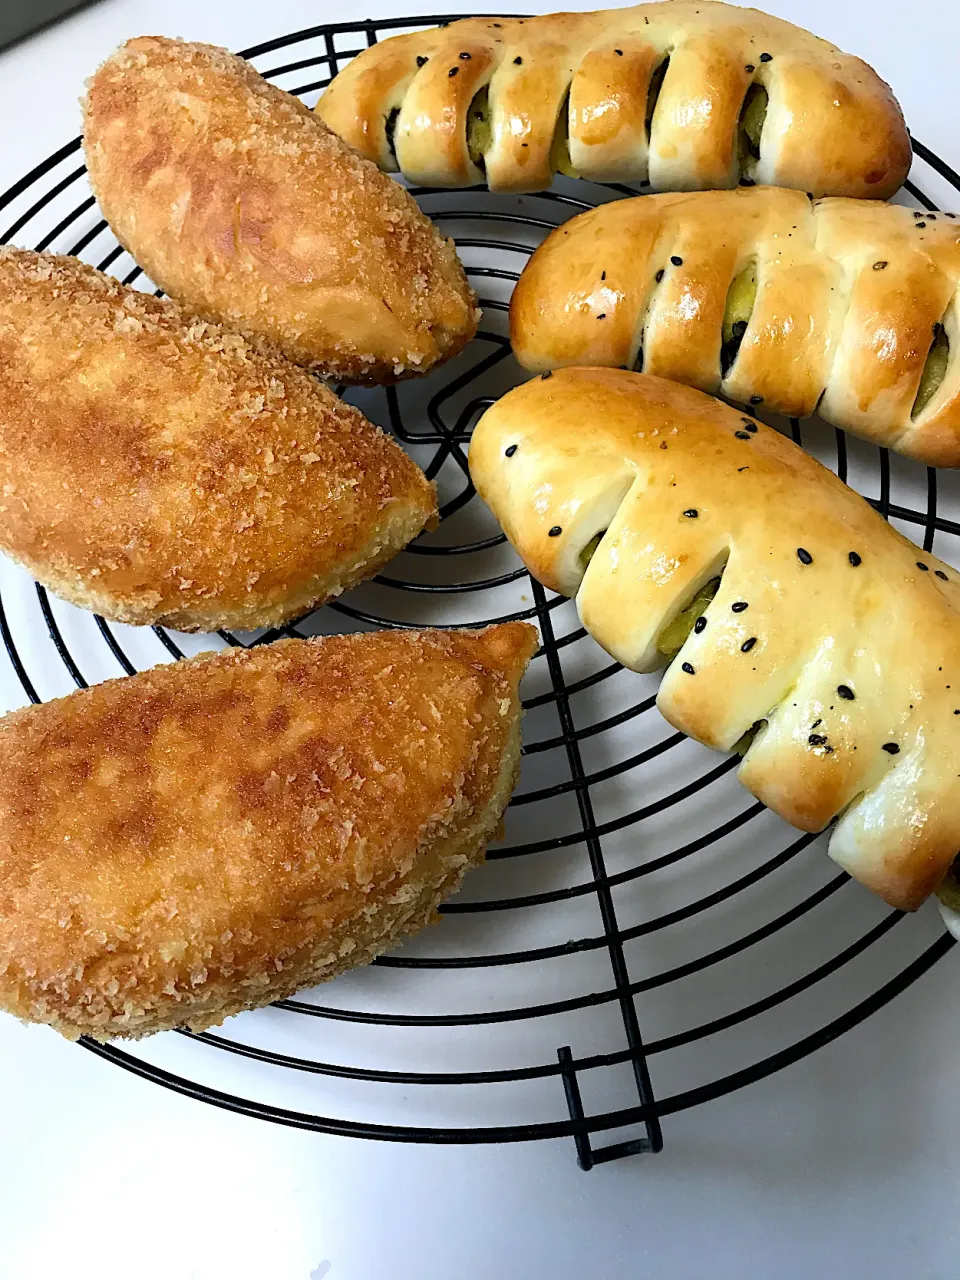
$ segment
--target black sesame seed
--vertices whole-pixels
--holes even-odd
[[[766,63],[772,60],[772,55],[766,52],[760,54],[760,59],[759,59],[761,63]]]
[[[931,212],[927,212],[926,217],[928,221],[932,221],[936,220],[937,215]]]
[[[854,567],[860,566],[862,562],[861,556],[854,551],[848,553],[849,564]]]
[[[449,69],[448,76],[449,78],[453,78],[457,75],[459,71],[459,67],[455,66]]]
[[[812,730],[817,729],[822,723],[822,718],[819,718],[810,726]]]
[[[916,220],[924,216],[922,211],[916,210],[912,210],[912,215]]]
[[[681,257],[676,255],[672,255],[670,261],[675,266],[680,266],[684,263]]]
[[[821,746],[826,744],[827,740],[826,736],[824,735],[814,733],[809,735],[808,741],[811,746]]]
[[[925,221],[919,221],[915,223],[916,229],[923,229],[927,225]]]
[[[506,448],[505,452],[505,456],[509,458],[513,456],[516,452],[518,447],[515,443]]]
[[[597,317],[595,317],[599,320],[606,318],[606,313],[598,313]]]
[[[552,526],[548,532],[548,536],[553,537],[561,536],[562,530],[561,526]]]
[[[744,431],[736,431],[735,434],[736,438],[743,440],[749,440],[750,436],[748,432]]]
[[[417,57],[416,61],[419,68],[423,66],[428,62],[428,57],[422,55]]]
[[[696,621],[694,625],[694,632],[697,634],[701,634],[706,627],[707,623],[706,618],[701,616]]]
[[[545,380],[549,379],[552,375],[552,370],[548,370],[541,375],[541,380]]]
[[[744,425],[748,429],[752,427],[755,429],[755,425],[752,419],[746,417],[742,417],[741,420]]]
[[[953,714],[956,715],[960,715],[960,709],[955,709]]]
[[[614,50],[614,51],[617,56],[623,56],[623,50],[618,48]]]
[[[803,547],[798,548],[796,553],[798,558],[802,564],[807,565],[811,564],[813,560],[812,555]]]
[[[749,399],[749,403],[753,405],[758,405],[763,403],[763,396],[759,395],[752,395]]]
[[[758,432],[758,426],[754,423],[750,423],[745,428],[748,433],[754,434]]]
[[[661,268],[657,272],[655,276],[655,281],[659,283],[662,280],[665,273],[665,270]]]
[[[848,685],[842,684],[837,687],[837,693],[842,699],[849,700],[855,700],[855,695],[852,689]]]
[[[471,59],[471,54],[468,52],[461,52],[459,55],[460,59],[466,61]]]
[[[731,608],[734,613],[740,613],[744,611],[749,607],[747,602],[743,601],[739,601],[732,604]]]
[[[895,755],[899,753],[900,749],[899,745],[893,742],[883,743],[882,750],[892,755]]]
[[[693,666],[688,662],[684,662],[681,668],[684,673],[692,675],[695,674],[695,670]]]
[[[929,565],[919,561],[915,563],[920,570],[925,572],[929,572]]]
[[[741,645],[741,652],[746,653],[751,651],[757,643],[757,637],[751,637]]]
[[[754,64],[745,64],[745,71],[748,73],[752,73],[756,70]]]
[[[699,513],[697,509],[692,508],[684,510],[683,514],[685,517],[693,519],[698,518]]]
[[[518,65],[518,66],[522,65],[522,57],[519,56],[514,58],[514,65]]]
[[[606,271],[604,270],[601,274],[601,281],[604,281],[606,278]]]
[[[889,263],[885,260],[877,260],[873,265],[873,270],[878,271],[886,269]]]
[[[940,570],[935,570],[935,576],[944,581],[948,581],[948,575],[944,571]]]

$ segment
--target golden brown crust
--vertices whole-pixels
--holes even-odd
[[[412,539],[437,514],[434,488],[394,442],[303,370],[217,326],[185,316],[175,304],[131,289],[76,260],[3,247],[0,251],[0,547],[65,600],[134,625],[161,622],[185,631],[264,627],[295,617],[368,576]]]
[[[91,81],[85,105],[85,149],[91,180],[102,210],[120,240],[156,282],[195,313],[276,342],[290,359],[345,381],[377,383],[424,372],[459,351],[476,330],[475,300],[451,242],[441,236],[407,193],[350,150],[297,99],[264,81],[249,64],[215,47],[144,36],[126,43],[102,65]]]
[[[768,104],[752,180],[820,193],[885,199],[899,188],[910,166],[910,142],[898,104],[887,86],[868,65],[792,24],[757,11],[706,0],[664,0],[658,3],[581,14],[559,13],[529,19],[465,19],[441,28],[393,37],[364,50],[335,79],[315,108],[325,121],[363,155],[424,185],[465,186],[486,180],[492,190],[533,191],[550,186],[557,157],[550,155],[559,118],[566,112],[571,164],[579,175],[596,181],[647,181],[653,190],[693,190],[735,186],[739,180],[738,125],[748,90],[755,84],[767,92]],[[473,96],[486,87],[489,94],[491,135],[482,170],[471,158],[466,132]],[[657,70],[669,58],[667,68],[647,130],[648,98]],[[386,127],[394,111],[394,153]]]
[[[250,651],[233,650],[151,670],[0,719],[0,1005],[22,1019],[51,1025],[68,1036],[135,1037],[186,1023],[196,1031],[362,964],[432,919],[438,904],[482,858],[513,788],[519,761],[518,682],[537,642],[532,626],[511,624],[481,632],[387,632],[278,643]]]
[[[658,666],[657,638],[708,581],[722,574],[719,589],[663,678],[657,704],[670,723],[713,748],[729,751],[757,722],[765,722],[745,757],[738,777],[757,797],[796,826],[817,831],[841,814],[829,846],[832,857],[893,905],[913,909],[936,887],[960,848],[960,573],[907,541],[834,475],[777,432],[693,389],[645,375],[610,369],[567,369],[529,382],[507,394],[481,418],[470,445],[471,477],[531,571],[550,588],[575,597],[583,624],[605,649],[628,667],[642,671]],[[604,533],[585,573],[581,553],[600,533]]]
[[[773,187],[747,190],[662,195],[615,202],[580,215],[551,233],[528,262],[511,300],[511,341],[520,364],[534,371],[574,364],[636,368],[747,404],[757,395],[767,410],[801,418],[818,412],[829,422],[931,465],[960,467],[960,221],[951,214],[926,214],[884,203],[832,198],[811,203],[803,194]],[[729,288],[748,264],[755,264],[757,299],[738,351],[723,374],[722,325]],[[914,404],[936,325],[944,325],[953,353],[938,392],[914,417]]]

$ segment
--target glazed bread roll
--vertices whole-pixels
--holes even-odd
[[[790,416],[803,417],[818,411],[825,420],[930,465],[960,467],[960,326],[958,320],[960,221],[953,214],[925,213],[887,204],[835,198],[812,202],[802,193],[773,188],[645,197],[605,205],[578,216],[551,233],[529,260],[511,302],[511,341],[520,364],[534,372],[569,364],[636,368]]]
[[[838,817],[828,850],[839,864],[897,908],[913,909],[939,885],[960,848],[960,573],[898,535],[862,498],[782,435],[695,390],[619,369],[573,369],[545,375],[511,391],[484,414],[472,438],[470,462],[473,481],[532,573],[549,588],[575,598],[583,625],[606,650],[631,670],[650,671],[672,656],[657,702],[668,722],[713,749],[746,751],[738,777],[756,797],[801,830],[818,831]]]
[[[452,243],[441,236],[407,193],[348,148],[297,99],[264,81],[248,63],[220,49],[156,37],[131,39],[102,65],[90,82],[85,105],[84,138],[89,175],[102,211],[120,240],[157,284],[195,313],[276,343],[290,359],[343,381],[374,384],[424,372],[460,351],[475,331],[479,312]]]
[[[702,190],[760,181],[823,194],[886,198],[899,188],[910,166],[911,148],[901,112],[887,85],[866,64],[792,24],[759,12],[706,0],[667,0],[593,13],[559,13],[530,19],[474,18],[387,39],[361,52],[334,80],[315,108],[325,122],[364,156],[423,185],[457,187],[486,182],[493,191],[538,191],[550,186],[556,171],[597,181],[639,182],[656,190]]]
[[[184,1024],[197,1031],[368,962],[405,936],[433,921],[438,903],[455,890],[495,836],[517,775],[520,747],[517,684],[537,642],[535,628],[515,623],[478,632],[389,632],[286,641],[248,651],[231,650],[152,670],[5,716],[0,726],[0,1007],[26,1021],[49,1024],[68,1037],[137,1037]]]
[[[162,623],[186,631],[263,627],[296,617],[373,573],[437,517],[435,492],[425,476],[391,439],[302,369],[211,324],[185,316],[176,304],[128,288],[75,259],[4,248],[0,250],[0,547],[60,597],[112,619],[135,624]]]

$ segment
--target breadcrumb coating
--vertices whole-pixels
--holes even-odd
[[[27,1021],[49,1024],[68,1037],[135,1037],[183,1024],[198,1031],[244,1009],[260,1007],[365,962],[427,923],[495,836],[519,768],[518,682],[536,644],[535,628],[515,622],[480,632],[385,632],[282,642],[252,650],[231,650],[165,666],[13,713],[0,720],[0,1007]]]
[[[346,382],[381,383],[424,372],[458,352],[475,332],[479,312],[451,240],[443,238],[408,193],[346,145],[297,99],[263,80],[251,65],[219,48],[156,37],[129,40],[101,66],[88,85],[84,129],[87,165],[100,206],[118,237],[155,282],[196,313],[275,342],[291,360]]]
[[[185,315],[176,304],[129,288],[77,260],[0,247],[0,547],[58,595],[107,617],[134,624],[162,623],[187,631],[270,626],[303,613],[370,575],[436,517],[434,487],[394,442],[305,371],[219,326]]]

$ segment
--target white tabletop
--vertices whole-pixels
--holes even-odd
[[[958,1274],[957,1200],[960,1189],[960,1048],[956,959],[953,954],[889,1006],[829,1047],[757,1085],[665,1121],[665,1152],[615,1162],[581,1174],[569,1140],[506,1147],[456,1148],[377,1144],[295,1131],[219,1111],[141,1081],[44,1031],[0,1018],[0,1276],[14,1280],[91,1280],[106,1275],[138,1280],[512,1280],[583,1276],[593,1280],[675,1280],[954,1277]],[[368,15],[314,0],[107,0],[0,56],[0,190],[79,131],[77,100],[85,77],[116,44],[134,34],[163,33],[240,47],[309,25]],[[915,135],[957,164],[959,113],[953,101],[960,36],[960,9],[941,0],[767,0],[767,9],[803,24],[868,60],[893,84]],[[415,1],[380,0],[371,17],[410,11]]]

